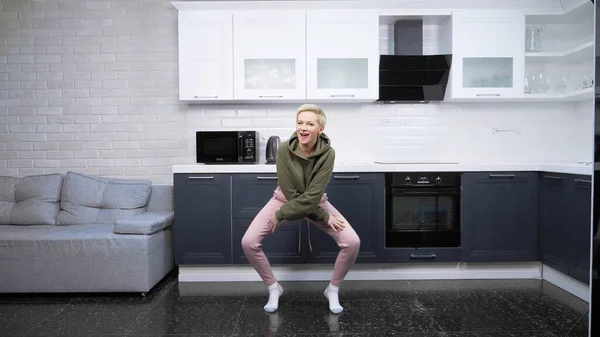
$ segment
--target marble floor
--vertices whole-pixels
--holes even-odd
[[[177,276],[173,272],[144,297],[138,294],[94,294],[26,295],[0,294],[0,336],[261,336],[386,336],[435,337],[446,336],[467,337],[518,336],[522,337],[587,336],[588,326],[587,303],[547,282],[539,280],[455,280],[433,281],[344,281],[339,298],[345,310],[341,315],[331,315],[322,292],[328,282],[281,282],[285,290],[277,313],[268,314],[261,310],[267,299],[266,287],[258,282],[198,283],[177,283]]]

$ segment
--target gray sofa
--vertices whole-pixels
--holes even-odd
[[[20,177],[0,176],[0,293],[73,292],[149,292],[174,266],[172,236],[173,213],[172,202],[172,185],[152,185],[151,181],[142,179],[113,179],[69,172],[65,175],[54,174]]]

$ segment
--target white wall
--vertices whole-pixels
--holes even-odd
[[[194,131],[205,129],[257,129],[262,136],[261,155],[264,162],[264,146],[269,135],[278,134],[285,140],[293,130],[296,105],[216,106],[187,106],[179,103],[177,83],[177,12],[167,0],[153,1],[147,0],[81,1],[75,0],[45,1],[2,0],[0,7],[0,174],[17,176],[73,170],[101,175],[151,178],[156,183],[172,183],[171,164],[194,163]],[[592,160],[593,102],[578,104],[474,104],[372,105],[323,105],[329,117],[327,131],[332,138],[340,161],[367,161],[384,157],[471,162],[523,162]],[[519,130],[519,133],[493,134],[493,128]]]

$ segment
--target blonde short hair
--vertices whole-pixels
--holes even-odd
[[[300,113],[301,113],[305,111],[309,111],[314,113],[316,114],[318,118],[318,122],[321,127],[325,127],[326,121],[326,115],[324,111],[318,106],[314,104],[304,104],[298,108],[297,114],[297,118]]]

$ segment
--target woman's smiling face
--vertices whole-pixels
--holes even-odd
[[[311,111],[304,111],[299,113],[297,117],[297,121],[296,130],[299,142],[302,146],[310,148],[316,143],[317,139],[324,129],[319,123],[318,115]]]

